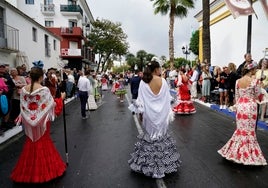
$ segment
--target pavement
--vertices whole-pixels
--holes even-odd
[[[81,117],[80,106],[80,101],[77,99],[66,105],[66,116],[60,116],[56,118],[51,127],[51,137],[55,146],[64,160],[68,161],[68,168],[64,176],[46,184],[39,185],[15,184],[10,181],[9,176],[19,157],[25,141],[25,136],[16,137],[9,142],[8,147],[3,147],[0,153],[0,162],[1,166],[0,171],[1,176],[0,181],[0,187],[11,188],[37,188],[81,188],[85,187],[104,188],[124,187],[131,188],[198,188],[202,187],[213,188],[220,188],[224,187],[233,188],[241,187],[245,188],[260,187],[268,187],[268,167],[254,167],[235,164],[222,158],[217,152],[228,140],[235,130],[235,122],[233,118],[211,108],[211,104],[196,100],[195,105],[197,113],[190,115],[177,115],[169,127],[172,135],[175,140],[181,157],[182,165],[177,173],[168,175],[162,179],[156,180],[131,171],[127,162],[136,142],[137,130],[135,118],[128,109],[129,100],[122,103],[109,91],[104,92],[103,104],[95,111],[90,111],[90,117],[84,121]],[[268,131],[261,129],[257,129],[258,142],[265,156],[268,156]],[[68,141],[66,143],[63,122],[66,117],[66,131]]]

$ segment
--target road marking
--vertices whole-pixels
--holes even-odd
[[[134,115],[133,116],[136,126],[137,129],[139,134],[142,134],[143,132],[143,131],[140,124],[136,114]],[[156,182],[157,188],[167,188],[162,178],[158,179],[156,179]],[[125,96],[127,100],[129,105],[131,104],[131,102],[127,94]]]

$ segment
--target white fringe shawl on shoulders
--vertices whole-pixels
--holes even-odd
[[[139,113],[143,114],[143,126],[152,139],[157,139],[163,136],[167,131],[169,123],[174,120],[174,114],[171,107],[170,102],[171,97],[168,86],[165,79],[163,77],[162,80],[162,86],[158,94],[156,95],[152,92],[148,84],[147,84],[143,81],[140,82],[139,90],[137,99],[134,103],[129,106],[129,108],[132,112]]]

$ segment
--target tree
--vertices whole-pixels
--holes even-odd
[[[153,6],[155,7],[154,12],[155,14],[162,13],[160,14],[165,15],[169,14],[169,52],[170,64],[172,70],[174,66],[174,25],[175,17],[179,17],[182,18],[187,16],[188,12],[188,8],[194,8],[194,5],[193,0],[149,0],[154,2]]]
[[[192,35],[191,39],[190,40],[190,48],[192,52],[196,55],[200,54],[199,53],[199,30],[196,30]]]
[[[92,47],[95,54],[99,54],[99,58],[98,62],[97,71],[99,71],[100,66],[102,63],[102,68],[102,72],[106,66],[105,65],[111,58],[112,57],[125,55],[128,51],[129,45],[126,40],[127,40],[127,36],[123,31],[121,27],[121,23],[114,23],[108,20],[104,19],[101,20],[97,19],[92,24],[92,30],[89,36],[88,35],[89,41],[89,43],[85,45]]]
[[[139,70],[143,71],[144,66],[145,67],[147,60],[148,62],[147,56],[147,52],[144,50],[139,50],[136,55],[138,62],[137,60],[137,65]]]
[[[127,63],[130,67],[131,70],[134,70],[136,64],[138,60],[137,59],[134,54],[130,53],[129,52],[126,56],[126,58],[125,58]]]
[[[203,45],[202,43],[203,49],[203,61],[207,60],[207,63],[211,64],[211,48],[210,31],[210,5],[208,0],[202,0],[203,2],[202,7],[203,5],[203,28],[202,37]]]

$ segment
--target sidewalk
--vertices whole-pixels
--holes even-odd
[[[13,127],[13,128],[6,131],[4,133],[1,137],[0,135],[0,145],[3,144],[3,143],[17,135],[18,135],[23,131],[22,126],[17,126]],[[70,98],[68,98],[64,101],[65,103],[66,104],[70,102],[76,98],[74,97]]]
[[[233,118],[234,120],[235,118],[235,112],[233,112],[228,109],[220,109],[220,106],[216,104],[206,103],[198,99],[196,99],[195,102],[196,102],[203,105],[208,107],[211,108],[211,109],[223,114],[224,114]],[[258,128],[266,130],[268,130],[268,126],[266,122],[260,121],[258,121],[257,124]]]

